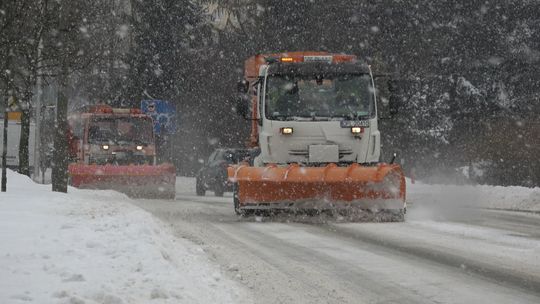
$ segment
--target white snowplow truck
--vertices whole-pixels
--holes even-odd
[[[395,104],[389,98],[388,76],[375,76],[369,65],[359,62],[355,55],[335,54],[323,52],[290,52],[286,53],[256,55],[246,60],[244,79],[238,86],[239,90],[247,96],[238,102],[237,111],[251,122],[250,147],[256,151],[253,163],[229,167],[228,174],[230,181],[234,183],[234,205],[237,213],[243,214],[266,210],[275,211],[282,210],[305,211],[316,214],[330,209],[346,214],[368,213],[379,214],[391,220],[403,220],[406,208],[405,197],[405,179],[400,165],[380,162],[380,133],[378,129],[378,120],[383,111],[396,112]],[[384,83],[376,91],[376,82]]]

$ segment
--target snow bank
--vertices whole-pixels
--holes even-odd
[[[87,191],[70,188],[68,194],[52,193],[49,186],[37,185],[27,178],[8,171],[8,193],[0,193],[0,303],[32,302],[37,303],[228,303],[247,302],[242,287],[222,276],[220,269],[211,263],[201,247],[182,239],[178,240],[171,234],[169,228],[144,211],[132,205],[124,195],[111,191]]]
[[[492,186],[480,185],[474,186],[452,185],[429,185],[417,181],[414,185],[407,180],[408,201],[420,203],[425,206],[429,204],[464,207],[475,207],[503,209],[521,211],[529,211],[540,212],[540,188],[532,188],[512,186],[513,187]]]

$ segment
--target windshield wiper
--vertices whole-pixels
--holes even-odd
[[[364,115],[355,115],[355,118],[358,120],[368,120],[372,117],[368,114]]]
[[[269,118],[273,120],[286,121],[292,121],[302,119],[302,120],[307,119],[312,119],[313,116],[311,115],[295,115],[279,114],[275,114],[269,117]]]
[[[354,114],[350,114],[351,113],[347,114],[334,114],[330,115],[330,118],[341,118],[354,119]]]
[[[274,114],[268,117],[268,118],[272,120],[286,121],[290,119],[287,118],[291,118],[287,115],[283,114]]]

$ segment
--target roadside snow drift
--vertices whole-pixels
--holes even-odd
[[[437,206],[445,208],[460,207],[483,208],[488,208],[521,211],[525,211],[540,212],[540,188],[531,188],[514,186],[508,187],[498,186],[478,185],[474,186],[468,185],[430,185],[419,182],[413,184],[407,179],[407,200],[415,204],[419,204],[424,207],[433,206]]]
[[[8,193],[0,193],[0,303],[209,303],[230,303],[247,302],[242,287],[222,276],[219,268],[211,263],[202,248],[186,240],[174,238],[168,228],[149,214],[129,203],[129,199],[123,195],[112,191],[90,191],[70,188],[68,194],[52,193],[49,185],[37,185],[26,177],[8,171]]]

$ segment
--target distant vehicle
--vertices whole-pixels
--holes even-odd
[[[69,166],[70,183],[77,188],[114,189],[135,197],[175,199],[175,191],[176,169],[172,164],[166,163],[158,164],[156,158],[156,146],[154,140],[153,122],[150,116],[144,114],[138,109],[129,109],[113,108],[107,105],[94,105],[82,110],[69,116],[70,133],[70,154],[72,162]]]
[[[198,172],[196,178],[196,194],[199,196],[204,196],[207,190],[212,190],[216,196],[223,196],[224,192],[228,192],[232,191],[232,183],[227,181],[227,169],[229,165],[236,164],[249,159],[250,155],[250,149],[220,148],[222,149],[217,149],[209,156],[208,160],[202,168]]]

